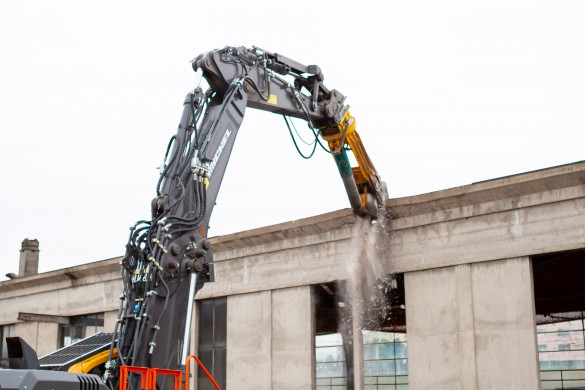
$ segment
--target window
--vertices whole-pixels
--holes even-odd
[[[1,339],[0,347],[0,368],[8,368],[9,364],[8,363],[8,353],[6,343],[6,337],[11,337],[15,335],[15,324],[11,324],[7,325],[0,326],[0,341]]]
[[[327,389],[328,390],[346,390],[347,384],[346,355],[344,351],[342,336],[338,333],[316,336],[315,342],[316,366],[316,378],[317,390]]]
[[[200,301],[199,322],[199,334],[198,357],[222,389],[226,387],[226,346],[227,324],[227,298],[221,298],[204,300]],[[212,390],[215,388],[202,370],[198,369],[198,390]]]
[[[537,327],[537,336],[539,347],[539,355],[542,389],[581,389],[585,387],[585,335],[584,312],[573,312],[569,313],[558,313],[545,316],[537,316],[540,323]]]
[[[404,390],[408,389],[408,371],[406,333],[401,333],[374,331],[362,331],[364,355],[364,384],[366,389],[376,390],[381,389]],[[316,336],[316,390],[347,390],[347,366],[342,337],[339,333]]]
[[[368,389],[387,389],[406,390],[408,387],[408,371],[407,348],[406,333],[401,333],[374,331],[363,331],[364,353],[364,383]]]
[[[580,249],[575,251],[563,252],[534,256],[532,260],[536,321],[536,327],[540,372],[541,388],[545,390],[552,389],[585,389],[585,289],[583,281],[585,277],[585,251]]]
[[[59,347],[62,348],[68,346],[88,337],[104,330],[104,313],[98,313],[89,315],[70,317],[70,323],[66,325],[60,325]]]

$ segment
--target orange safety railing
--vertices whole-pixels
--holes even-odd
[[[140,389],[145,390],[156,390],[157,375],[169,375],[174,377],[174,390],[181,390],[182,382],[182,371],[178,370],[173,370],[153,368],[128,366],[120,366],[120,390],[127,390],[128,374],[129,372],[141,374]],[[184,390],[189,390],[190,370],[190,364],[192,359],[195,359],[198,365],[209,379],[217,390],[222,390],[197,356],[193,355],[189,355],[186,361],[186,378]]]
[[[149,371],[150,378],[149,380],[150,390],[156,390],[157,375],[165,375],[174,376],[174,390],[181,390],[182,384],[182,372],[178,370],[161,369],[155,368],[151,368]]]
[[[189,355],[186,361],[186,373],[185,390],[189,390],[190,370],[190,360],[195,359],[197,363],[202,370],[210,380],[217,390],[222,390],[206,368],[205,367],[198,357],[194,355]]]
[[[150,369],[145,367],[121,366],[120,369],[120,390],[127,390],[128,373],[131,372],[136,373],[140,373],[141,377],[140,388],[143,390],[151,390],[150,381],[150,377],[149,373]]]

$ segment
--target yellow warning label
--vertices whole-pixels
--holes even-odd
[[[273,94],[270,94],[269,97],[268,101],[266,101],[270,104],[275,105],[279,104],[277,102],[277,96]]]

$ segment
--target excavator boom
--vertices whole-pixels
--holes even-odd
[[[305,120],[316,136],[325,140],[325,149],[332,154],[341,176],[353,210],[356,214],[376,216],[385,207],[386,189],[367,154],[356,130],[356,120],[350,113],[345,96],[337,90],[329,90],[323,83],[324,75],[317,65],[306,66],[279,54],[252,47],[227,47],[201,54],[192,62],[193,70],[202,72],[210,87],[206,92],[199,87],[186,95],[181,121],[176,135],[171,139],[157,188],[157,195],[152,204],[152,220],[139,223],[132,230],[123,263],[124,295],[117,328],[118,365],[139,366],[175,369],[184,366],[189,342],[189,325],[194,294],[208,281],[213,281],[213,263],[210,245],[206,238],[209,222],[236,137],[248,107]],[[351,167],[347,152],[352,152],[359,166]],[[116,381],[116,375],[111,375],[112,383]]]

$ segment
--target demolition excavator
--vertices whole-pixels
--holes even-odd
[[[304,65],[282,55],[253,47],[227,47],[201,54],[192,61],[193,70],[201,72],[209,87],[205,91],[199,86],[185,96],[179,128],[169,141],[151,207],[152,219],[137,222],[131,229],[125,255],[121,263],[123,286],[119,312],[104,376],[98,380],[96,376],[58,372],[48,372],[30,378],[26,388],[93,389],[145,389],[144,369],[153,369],[163,373],[184,370],[188,359],[190,322],[195,294],[206,283],[214,280],[213,252],[207,237],[209,222],[237,134],[248,107],[282,115],[292,137],[293,118],[305,120],[314,137],[313,153],[318,145],[331,154],[337,166],[354,214],[375,218],[385,214],[386,187],[368,156],[356,130],[356,122],[342,93],[323,84],[324,76],[318,65]],[[21,370],[1,370],[0,375],[0,389],[22,389],[24,377]],[[18,365],[22,368],[31,368],[24,353]],[[347,152],[352,154],[358,166],[352,167]],[[177,388],[162,383],[155,387],[151,381],[152,388]],[[144,375],[128,375],[136,371]]]

